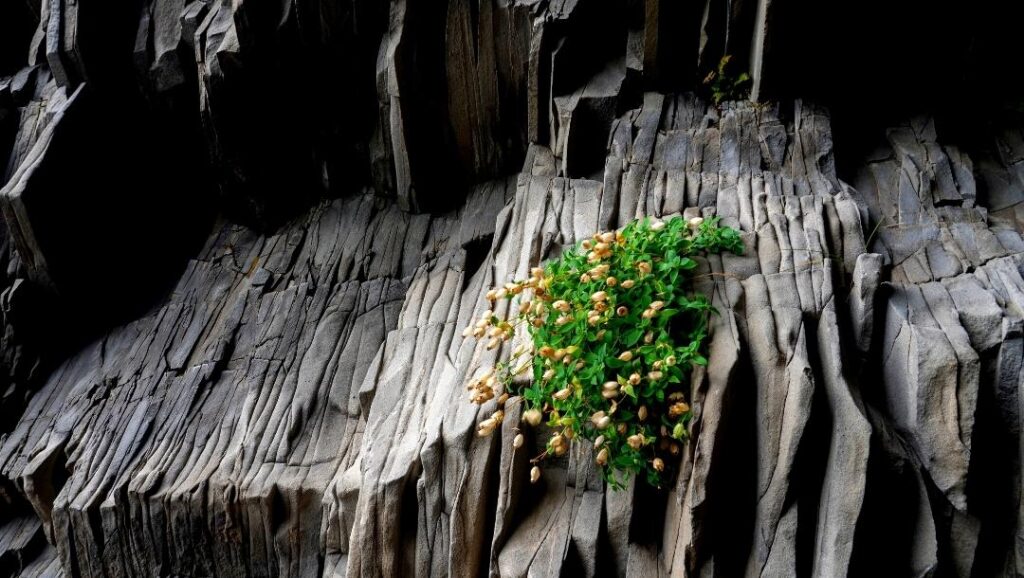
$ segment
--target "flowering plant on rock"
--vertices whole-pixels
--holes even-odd
[[[490,435],[504,418],[503,406],[510,396],[520,396],[525,405],[522,420],[534,428],[545,422],[553,431],[542,454],[533,459],[532,482],[540,478],[539,462],[548,456],[565,454],[573,441],[582,438],[593,444],[595,459],[610,487],[621,488],[627,474],[644,474],[651,485],[660,486],[668,457],[679,455],[692,414],[688,402],[690,369],[708,363],[702,353],[710,315],[714,310],[706,296],[691,292],[692,273],[698,265],[693,256],[702,252],[744,251],[738,231],[718,225],[718,218],[685,220],[678,217],[664,221],[645,219],[631,223],[619,231],[597,233],[541,267],[534,267],[528,279],[510,282],[487,293],[488,301],[518,300],[518,312],[506,321],[488,311],[464,332],[464,336],[488,339],[489,350],[512,338],[517,326],[525,325],[533,345],[517,348],[508,359],[469,382],[470,400],[481,405],[498,395],[498,409],[478,425],[478,435]],[[532,381],[515,380],[532,369]],[[513,441],[517,449],[524,443],[521,433]]]

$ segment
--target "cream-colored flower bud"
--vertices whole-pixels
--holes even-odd
[[[524,412],[522,418],[526,423],[533,427],[539,426],[542,421],[543,417],[542,413],[539,409],[533,408]]]
[[[606,284],[610,287],[615,287],[618,283],[618,279],[612,276],[610,276],[605,279]]]
[[[597,422],[606,416],[606,412],[600,410],[592,414],[590,418],[592,423],[597,424]]]
[[[640,384],[642,378],[640,374],[634,372],[629,376],[628,381],[630,384],[635,386]]]
[[[491,435],[498,424],[492,419],[490,418],[483,421],[478,426],[477,434],[481,437],[485,437]]]
[[[604,291],[597,291],[591,295],[591,300],[595,302],[604,302],[607,298],[607,293]]]
[[[655,370],[648,373],[648,379],[652,381],[658,381],[662,379],[663,375],[664,374],[660,371]]]
[[[560,401],[564,401],[569,398],[572,394],[572,390],[569,388],[564,388],[552,394],[553,398]]]
[[[602,397],[605,399],[612,399],[618,396],[619,395],[617,390],[603,390],[602,393]]]
[[[603,467],[607,464],[608,460],[609,453],[607,448],[602,448],[598,453],[596,457],[595,456],[595,461],[598,465]]]
[[[488,291],[487,292],[485,296],[486,300],[490,301],[494,301],[498,298],[498,294],[496,290],[493,289]]]
[[[555,376],[555,372],[554,369],[547,369],[543,374],[542,379],[545,381],[549,381]]]
[[[630,289],[635,285],[635,281],[631,279],[627,279],[621,282],[621,287],[625,289]]]
[[[524,437],[522,434],[518,434],[514,437],[512,445],[513,445],[513,448],[518,449],[522,447],[524,443]]]
[[[677,359],[675,355],[671,355],[667,357],[664,364],[670,367],[674,366],[677,362]]]
[[[587,273],[583,273],[580,277],[580,283],[590,283],[591,281],[591,276]]]
[[[628,315],[629,311],[627,307],[625,306],[619,306],[616,310],[616,314],[621,317]]]
[[[633,358],[633,354],[632,352],[627,350],[627,351],[622,352],[618,357],[619,360],[624,362],[628,362],[632,360]]]
[[[540,480],[541,474],[541,469],[537,466],[535,466],[531,469],[530,478],[531,483],[535,483]]]
[[[657,300],[659,301],[654,301],[650,304],[650,308],[656,311],[660,310],[664,307],[665,303],[663,301]]]
[[[671,418],[676,418],[684,414],[689,410],[689,406],[684,402],[676,402],[669,407],[668,413]]]
[[[635,450],[639,450],[642,446],[644,440],[642,434],[633,434],[627,438],[627,443],[631,448]]]
[[[652,463],[653,468],[657,471],[662,472],[665,467],[664,461],[660,458],[655,458]]]
[[[604,416],[595,423],[595,427],[599,430],[603,430],[611,426],[612,421],[610,416]]]
[[[612,232],[605,232],[600,235],[600,240],[602,243],[609,244],[615,241],[616,235]]]
[[[610,390],[617,391],[619,386],[618,381],[608,381],[603,384],[602,389],[606,390]]]
[[[637,416],[640,421],[645,421],[648,415],[648,411],[646,406],[640,406],[637,412]]]

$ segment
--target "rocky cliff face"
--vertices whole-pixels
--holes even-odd
[[[827,62],[827,46],[801,48],[793,33],[822,41],[821,27],[852,15],[779,0],[684,3],[660,0],[297,1],[148,0],[130,3],[12,0],[0,8],[0,158],[8,158],[0,192],[0,310],[0,576],[593,576],[1024,576],[1024,525],[1021,423],[1024,401],[1024,130],[1010,117],[951,105],[970,84],[921,84],[936,62],[907,60],[877,94],[832,69],[800,74],[800,64]],[[495,436],[478,438],[474,426],[491,409],[466,402],[465,382],[507,350],[488,351],[460,333],[484,308],[483,293],[592,234],[646,215],[716,215],[742,232],[748,252],[703,259],[698,286],[716,305],[706,368],[694,373],[692,433],[677,477],[661,491],[636,482],[620,493],[604,488],[589,447],[578,445],[531,486],[526,475],[540,435],[516,450],[517,403]],[[1015,58],[993,37],[1009,24],[966,17],[965,36],[930,54],[927,30],[898,23],[954,24],[914,7],[894,10],[868,56],[931,54],[961,66],[971,82]],[[726,53],[751,74],[753,101],[711,105],[691,92]],[[1012,83],[992,83],[992,105],[1012,90]]]

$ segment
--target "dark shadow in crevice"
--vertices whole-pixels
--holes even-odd
[[[484,509],[484,514],[482,539],[479,545],[479,560],[478,577],[483,578],[489,576],[491,550],[497,518],[498,502],[498,492],[501,482],[500,458],[502,439],[498,433],[488,439],[482,441],[489,444],[488,453],[488,462],[491,466],[486,469],[486,481],[483,485],[484,495],[479,497],[478,505]]]
[[[832,125],[839,177],[850,183],[863,158],[884,140],[885,128],[920,114],[933,115],[945,143],[964,145],[984,139],[992,122],[1003,122],[1008,113],[1024,112],[1024,76],[1015,73],[1024,58],[1024,43],[1019,42],[1017,29],[1024,18],[1024,3],[980,0],[967,9],[951,4],[940,5],[921,0],[894,2],[874,0],[852,3],[797,0],[774,5],[776,12],[772,34],[772,59],[766,63],[764,94],[770,100],[789,101],[798,97],[825,105],[832,111]]]
[[[872,443],[866,476],[866,491],[854,538],[849,572],[849,576],[875,576],[879,575],[906,576],[912,575],[911,556],[919,514],[918,506],[919,498],[914,465],[902,457],[889,451],[882,440],[883,436],[876,432],[872,437]]]
[[[979,517],[981,525],[972,575],[978,578],[1003,574],[1007,555],[1015,546],[1014,537],[1021,500],[1020,483],[1020,428],[1019,395],[1016,376],[1008,383],[1000,381],[997,364],[999,348],[980,355],[982,368],[971,450],[970,468],[968,474],[967,497],[970,514]],[[1007,340],[1000,347],[1020,347],[1020,340]]]
[[[650,485],[645,477],[643,472],[635,476],[635,484],[633,504],[633,512],[630,517],[629,536],[629,542],[632,544],[660,546],[667,508],[668,492],[668,482],[665,488],[657,488]]]
[[[790,491],[796,499],[798,507],[798,517],[796,554],[797,576],[811,576],[816,549],[816,540],[818,529],[818,518],[824,481],[826,477],[832,438],[833,418],[829,404],[824,377],[821,371],[823,364],[817,341],[819,319],[806,314],[803,318],[809,364],[812,368],[814,389],[809,417],[804,430],[793,466]]]
[[[714,560],[715,574],[723,576],[743,576],[753,544],[758,494],[758,463],[756,397],[756,379],[748,352],[741,349],[736,367],[722,401],[721,421],[719,425],[720,436],[712,456],[707,457],[713,465],[708,475],[706,486],[708,490],[707,500],[701,511],[695,513],[699,549],[695,567],[700,568],[710,559]]]
[[[490,234],[474,238],[466,243],[463,248],[466,251],[462,290],[465,291],[473,278],[488,259],[493,241],[494,235]]]
[[[29,49],[34,31],[38,25],[39,17],[37,7],[33,7],[28,0],[6,0],[0,4],[0,78],[13,74],[23,67],[29,64]]]

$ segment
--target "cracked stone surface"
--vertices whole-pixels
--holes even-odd
[[[916,115],[891,124],[873,150],[839,164],[830,110],[809,100],[711,105],[676,81],[714,67],[723,53],[748,52],[758,95],[773,90],[779,2],[727,3],[731,10],[694,10],[663,1],[478,0],[432,4],[411,0],[260,4],[247,0],[140,1],[140,11],[45,0],[0,10],[19,42],[20,60],[0,45],[0,158],[7,158],[0,198],[0,576],[644,576],[1024,576],[1024,526],[1021,419],[1024,408],[1024,134],[1019,126],[998,126],[984,143],[947,140],[933,117]],[[547,464],[537,485],[527,475],[544,434],[525,427],[526,444],[515,450],[520,408],[514,399],[494,436],[476,437],[476,423],[495,408],[466,402],[465,382],[528,338],[524,333],[494,352],[460,334],[485,308],[484,293],[591,235],[645,216],[716,216],[741,232],[747,252],[701,258],[694,289],[709,295],[719,314],[712,318],[707,367],[694,370],[690,397],[695,414],[677,477],[660,490],[633,481],[619,493],[606,489],[586,444]],[[676,29],[667,19],[685,16],[697,23]],[[117,136],[108,146],[95,139],[97,131]]]

